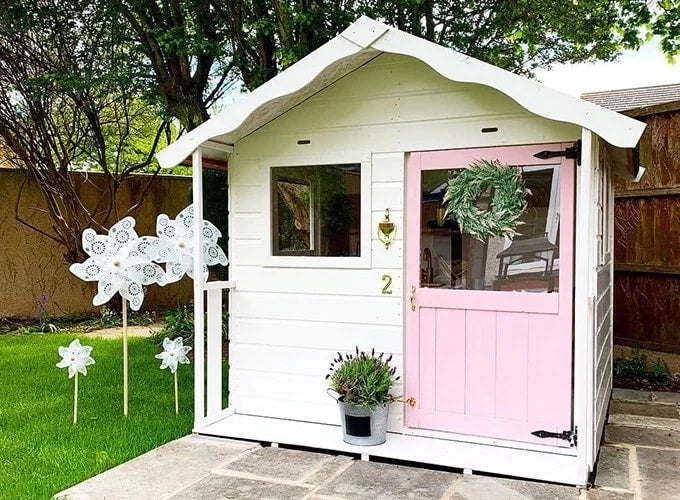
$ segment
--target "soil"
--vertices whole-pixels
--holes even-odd
[[[613,384],[613,388],[628,389],[632,389],[645,391],[662,392],[675,392],[680,393],[680,374],[676,373],[672,377],[671,381],[665,384],[661,384],[645,378],[628,378],[614,377]]]

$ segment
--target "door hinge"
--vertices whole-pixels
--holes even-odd
[[[581,141],[580,139],[575,142],[573,146],[568,147],[561,151],[556,151],[544,150],[534,154],[533,156],[540,159],[548,159],[558,157],[565,157],[569,159],[576,159],[578,165],[582,164],[581,163]]]
[[[533,435],[540,438],[553,438],[560,439],[568,441],[571,447],[577,447],[577,426],[573,430],[558,432],[553,432],[542,430],[538,430],[531,433]]]

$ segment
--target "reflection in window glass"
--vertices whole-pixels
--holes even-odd
[[[360,191],[361,179],[360,164],[290,167],[272,167],[272,205],[273,255],[330,256],[360,256]]]
[[[541,166],[520,167],[529,192],[527,196],[527,207],[517,234],[513,237],[496,237],[483,242],[461,232],[456,220],[444,220],[445,209],[442,203],[447,180],[461,170],[432,170],[422,172],[420,286],[459,289],[543,292],[554,292],[558,291],[559,256],[559,165]],[[487,209],[494,193],[489,189],[488,200],[479,199],[480,209]]]

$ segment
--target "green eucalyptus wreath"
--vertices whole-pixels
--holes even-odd
[[[520,169],[501,164],[500,161],[475,160],[465,169],[448,180],[443,203],[446,207],[445,217],[457,221],[462,231],[481,241],[494,237],[519,234],[514,230],[522,223],[521,218],[527,206],[526,195],[530,193],[526,187]],[[483,210],[477,207],[476,202],[480,195],[489,187],[495,189],[489,210]]]

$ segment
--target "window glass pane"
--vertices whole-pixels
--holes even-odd
[[[527,196],[527,208],[522,218],[522,224],[517,228],[518,234],[513,237],[495,237],[482,242],[461,231],[456,220],[444,220],[445,208],[442,203],[447,181],[451,176],[455,176],[460,170],[434,170],[422,172],[421,224],[421,260],[420,265],[421,287],[509,291],[554,292],[558,291],[559,256],[559,165],[521,167],[526,186],[531,191]],[[489,200],[480,199],[480,209],[486,209],[493,196],[493,192],[487,192]]]
[[[272,168],[272,186],[273,255],[344,256],[360,256],[360,196],[361,174],[360,164],[328,165]]]

